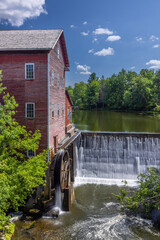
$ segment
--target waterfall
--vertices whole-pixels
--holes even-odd
[[[92,182],[91,179],[101,180],[102,183],[110,179],[112,183],[114,179],[119,179],[136,180],[138,174],[147,170],[147,168],[153,166],[159,168],[160,166],[160,139],[158,136],[151,134],[120,134],[109,134],[105,133],[97,134],[89,132],[89,134],[83,133],[79,136],[76,142],[77,160],[77,177],[83,179],[87,179]]]

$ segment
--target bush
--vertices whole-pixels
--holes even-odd
[[[123,207],[124,211],[128,212],[132,214],[142,214],[140,215],[147,218],[151,218],[151,212],[155,209],[159,209],[160,205],[160,171],[153,167],[152,168],[148,168],[146,173],[142,174],[142,172],[138,177],[138,182],[139,186],[138,189],[134,190],[129,190],[127,187],[127,182],[125,182],[125,187],[121,188],[120,193],[119,195],[115,195],[117,198],[121,203]]]

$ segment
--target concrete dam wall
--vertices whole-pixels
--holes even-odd
[[[152,133],[138,133],[100,132],[81,132],[81,135],[77,138],[76,143],[77,172],[77,177],[82,179],[100,179],[103,181],[106,179],[118,179],[120,180],[125,179],[130,180],[137,179],[137,175],[142,172],[145,172],[147,168],[152,166],[160,168],[160,134]]]

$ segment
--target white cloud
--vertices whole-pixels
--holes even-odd
[[[160,67],[160,60],[150,60],[150,61],[145,64],[148,65],[152,65],[148,68],[153,69],[159,69]]]
[[[120,36],[116,35],[111,35],[113,36],[109,36],[106,40],[107,41],[111,41],[111,42],[120,40],[122,38]]]
[[[107,28],[97,28],[97,30],[96,28],[94,32],[93,30],[93,34],[98,35],[102,35],[103,34],[108,35],[112,35],[113,33],[113,31],[111,31]]]
[[[95,37],[92,42],[93,42],[93,43],[98,41],[99,40]]]
[[[85,21],[84,20],[83,25],[86,25],[87,23],[87,21]]]
[[[114,49],[109,47],[108,48],[108,49],[103,48],[102,50],[94,53],[94,55],[101,56],[114,55]]]
[[[93,53],[94,51],[94,49],[91,49],[87,52],[89,53]]]
[[[70,28],[75,28],[75,25],[71,24],[73,25],[70,25]]]
[[[141,37],[136,37],[136,41],[139,42],[143,41],[143,38]]]
[[[45,0],[2,0],[4,1],[0,1],[0,17],[1,21],[5,21],[5,23],[10,24],[13,26],[20,26],[24,24],[25,19],[27,19],[40,16],[41,13],[47,13],[45,9],[44,10]]]
[[[88,36],[89,32],[90,31],[86,32],[81,32],[81,35],[86,36]]]
[[[153,48],[159,48],[160,46],[159,44],[155,44],[157,45],[153,45]]]
[[[135,68],[135,66],[133,66],[132,65],[131,70],[134,70]]]
[[[77,70],[81,71],[80,74],[87,75],[91,74],[91,72],[89,71],[91,67],[86,65],[82,65],[78,64],[77,66]]]
[[[150,40],[153,41],[159,40],[159,38],[154,35],[151,35]]]

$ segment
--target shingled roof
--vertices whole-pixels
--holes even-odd
[[[10,30],[0,31],[0,51],[29,50],[50,50],[54,48],[59,38],[61,37],[62,41],[62,45],[64,52],[64,56],[66,64],[66,67],[69,67],[69,63],[67,51],[65,42],[63,30],[61,29],[47,29],[45,30]]]

